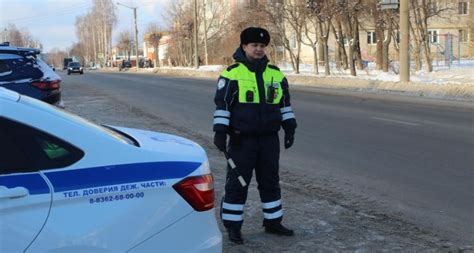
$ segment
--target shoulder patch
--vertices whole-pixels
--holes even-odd
[[[280,70],[277,66],[269,64],[268,63],[268,67],[272,69],[274,69],[280,71]]]
[[[231,65],[225,70],[230,71],[235,68],[239,66],[239,63],[236,63]]]
[[[223,88],[224,88],[224,87],[226,84],[226,80],[224,78],[220,78],[218,81],[217,87],[218,89],[219,90]]]

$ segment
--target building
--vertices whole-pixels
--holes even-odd
[[[159,66],[170,66],[172,65],[169,57],[168,56],[168,47],[169,49],[171,42],[172,44],[172,36],[168,34],[164,34],[159,41],[158,50],[159,57],[160,61]],[[153,63],[153,65],[156,65],[155,49],[154,46],[149,43],[147,38],[151,35],[148,33],[144,35],[143,44],[144,55],[145,61],[151,60]]]
[[[428,31],[427,38],[430,42],[430,48],[433,58],[433,62],[451,56],[452,61],[461,58],[474,58],[474,11],[473,0],[436,0],[431,6],[431,11],[443,10],[440,15],[428,19]],[[375,61],[377,40],[373,20],[369,18],[361,21],[361,26],[359,30],[359,35],[362,59],[368,61]],[[311,47],[303,44],[300,55],[302,63],[313,64],[313,51]],[[328,39],[329,55],[330,61],[334,62],[337,44],[332,31]],[[296,36],[289,28],[287,34],[292,50],[296,50]],[[392,42],[389,50],[390,59],[398,60],[398,53],[393,46],[397,43]],[[399,41],[399,32],[395,31],[395,39]],[[348,44],[347,40],[343,40],[347,51]],[[322,56],[322,49],[318,49],[318,55]],[[288,52],[285,59],[289,59]],[[414,21],[412,18],[411,22],[413,25]],[[411,37],[410,41],[414,41]],[[320,43],[317,44],[320,48]]]

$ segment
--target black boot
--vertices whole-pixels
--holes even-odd
[[[227,230],[229,238],[230,241],[237,244],[243,244],[244,242],[240,229],[234,228],[228,228]]]
[[[294,231],[285,227],[280,223],[275,223],[277,224],[269,224],[265,225],[265,232],[267,233],[280,235],[287,236],[292,236],[294,235]]]

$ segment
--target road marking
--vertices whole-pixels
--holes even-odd
[[[419,126],[420,124],[409,122],[396,120],[383,118],[377,117],[372,117],[372,119],[374,119],[384,121],[396,123],[407,125],[414,126]]]

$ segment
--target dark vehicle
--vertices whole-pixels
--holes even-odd
[[[127,61],[123,60],[119,65],[119,71],[120,71],[125,68],[131,68],[132,66],[131,62],[129,61]]]
[[[123,68],[131,68],[132,66],[131,62],[129,61],[124,61],[123,64]]]
[[[73,58],[64,58],[63,65],[63,70],[66,70],[68,66],[69,63],[72,62],[73,62]]]
[[[9,43],[0,44],[0,86],[17,92],[24,95],[35,98],[60,107],[63,107],[63,103],[61,99],[61,91],[60,87],[61,79],[46,63],[39,58],[40,50],[31,48],[21,48],[9,46]]]
[[[70,62],[68,65],[67,70],[67,74],[70,75],[72,73],[78,73],[83,74],[83,68],[79,62]]]

